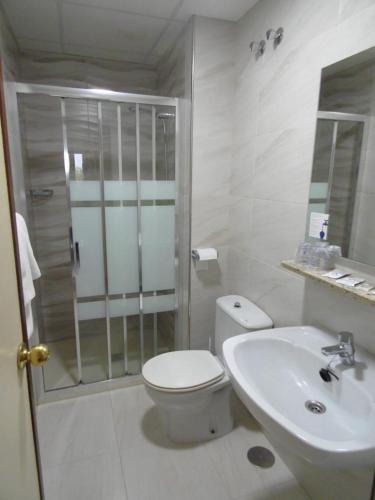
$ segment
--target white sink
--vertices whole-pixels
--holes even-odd
[[[281,328],[248,333],[230,338],[223,343],[224,358],[230,374],[235,391],[247,408],[265,429],[269,437],[314,464],[344,467],[375,464],[375,358],[356,347],[356,363],[354,367],[343,366],[339,361],[332,365],[339,378],[325,383],[319,375],[319,370],[326,367],[329,359],[320,352],[323,346],[337,344],[337,336],[313,327],[304,326]],[[304,406],[307,400],[320,401],[326,408],[325,413],[314,414]]]

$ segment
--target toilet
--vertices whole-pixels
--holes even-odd
[[[166,433],[170,439],[176,442],[200,442],[224,435],[233,429],[233,420],[230,403],[231,383],[225,368],[222,353],[222,344],[227,338],[244,333],[273,327],[273,322],[267,314],[246,298],[236,295],[229,295],[216,299],[215,336],[215,356],[208,350],[188,350],[168,352],[157,356],[147,361],[143,367],[142,373],[144,384],[149,395],[159,409]]]

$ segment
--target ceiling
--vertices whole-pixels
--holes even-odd
[[[172,47],[187,22],[192,15],[204,16],[233,21],[237,21],[241,17],[255,4],[257,0],[77,0],[73,1],[63,0],[0,0],[4,16],[12,32],[21,51],[33,51],[94,57],[122,61],[130,61],[139,63],[154,64]]]

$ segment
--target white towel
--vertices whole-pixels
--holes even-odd
[[[33,320],[31,304],[32,299],[35,297],[35,289],[32,281],[42,276],[40,270],[33,253],[26,224],[24,219],[20,214],[16,213],[17,232],[18,240],[20,261],[21,267],[22,283],[26,320],[28,337],[30,338],[33,332]]]

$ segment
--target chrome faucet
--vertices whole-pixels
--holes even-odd
[[[353,366],[355,362],[355,356],[354,358],[355,351],[353,334],[349,332],[340,332],[338,335],[339,342],[337,345],[327,346],[322,348],[321,351],[324,355],[328,356],[332,356],[339,355],[342,360],[342,364],[349,366]]]

